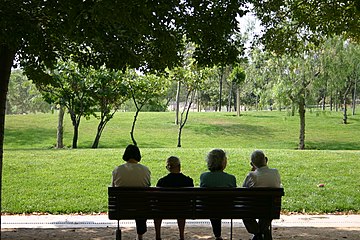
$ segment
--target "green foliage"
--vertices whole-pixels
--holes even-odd
[[[241,85],[245,80],[246,76],[245,71],[240,65],[236,65],[233,69],[230,75],[230,81],[231,81],[237,84],[237,85]]]
[[[295,52],[304,47],[304,42],[310,46],[317,45],[324,40],[324,37],[328,37],[336,35],[342,35],[355,41],[359,42],[360,38],[360,6],[358,1],[336,0],[338,1],[324,1],[320,0],[310,1],[302,1],[298,0],[286,1],[271,0],[269,1],[252,1],[255,14],[260,20],[266,30],[261,39],[267,48],[279,52],[285,52],[290,51]]]
[[[141,75],[132,70],[128,70],[125,79],[124,83],[128,90],[132,99],[133,99],[134,103],[139,110],[147,103],[152,99],[156,99],[164,95],[167,90],[169,83],[165,77],[154,74],[149,74]]]
[[[21,114],[41,112],[50,112],[51,106],[44,101],[40,92],[36,88],[32,81],[28,80],[21,70],[14,70],[11,75],[11,80],[9,84],[9,87],[7,99],[7,114]]]

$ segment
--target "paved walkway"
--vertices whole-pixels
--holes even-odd
[[[1,217],[1,227],[4,228],[81,228],[104,227],[117,227],[117,221],[109,220],[107,215],[32,215],[28,216],[22,215],[8,215]],[[273,227],[327,227],[360,228],[360,215],[282,215],[281,218],[273,221]],[[203,226],[201,227],[211,226],[209,220],[187,220],[187,227],[194,227]],[[136,226],[133,220],[122,220],[119,226],[126,227]],[[176,220],[163,220],[163,226],[170,225],[176,225]],[[233,226],[243,226],[242,221],[240,220],[233,220]],[[230,220],[223,219],[223,225],[230,225]],[[149,227],[153,227],[153,221],[149,219],[148,223]]]

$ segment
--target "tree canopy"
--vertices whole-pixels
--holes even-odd
[[[249,2],[251,2],[254,8],[253,10],[261,22],[264,28],[263,35],[260,40],[267,48],[278,52],[291,51],[296,51],[298,47],[307,44],[317,44],[321,42],[324,36],[342,35],[355,41],[360,42],[360,1],[338,0],[315,0],[311,1],[293,0],[288,1],[282,0],[254,0]]]

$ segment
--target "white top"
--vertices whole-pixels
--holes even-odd
[[[277,169],[271,169],[267,166],[262,166],[264,167],[259,168],[254,171],[249,172],[244,181],[243,186],[244,187],[266,187],[281,188],[282,186],[281,182],[280,175]]]
[[[151,185],[150,180],[151,171],[145,166],[139,163],[132,163],[126,162],[126,163],[119,166],[114,169],[112,173],[112,186],[115,187],[147,187]]]

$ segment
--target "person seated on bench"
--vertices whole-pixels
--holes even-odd
[[[170,173],[164,177],[158,180],[156,187],[194,187],[193,179],[181,173],[181,167],[180,160],[177,156],[172,156],[167,159],[166,164],[166,168]],[[156,234],[156,240],[161,240],[161,227],[162,219],[154,219],[155,230]],[[180,240],[184,240],[185,219],[177,219],[177,220],[179,231]]]
[[[236,187],[236,177],[223,171],[225,170],[227,164],[227,160],[226,153],[221,149],[212,149],[208,154],[206,159],[209,172],[205,172],[201,174],[200,179],[200,187]],[[216,239],[220,240],[222,239],[221,234],[221,219],[210,219],[214,235]],[[219,207],[221,207],[221,203],[219,201]]]
[[[272,169],[267,166],[268,159],[265,155],[262,150],[255,150],[251,155],[251,162],[252,170],[248,174],[244,180],[243,187],[249,187],[247,188],[256,187],[265,187],[280,188],[282,187],[281,182],[280,175],[277,169]],[[254,234],[252,240],[256,240],[271,239],[271,220],[267,219],[259,219],[258,223],[255,219],[243,219],[244,224],[248,232]]]
[[[141,159],[141,155],[140,151],[138,147],[134,145],[128,145],[125,150],[122,159],[127,162],[119,166],[114,169],[112,173],[112,187],[148,187],[151,185],[150,180],[151,173],[149,169],[145,166],[139,163]],[[141,240],[143,235],[147,230],[146,219],[135,219],[137,232],[139,240]]]

